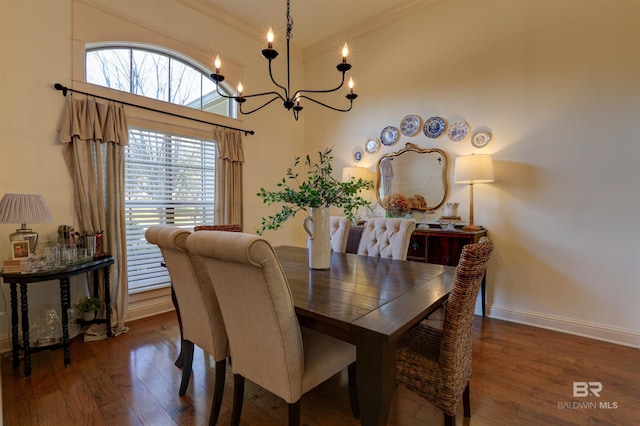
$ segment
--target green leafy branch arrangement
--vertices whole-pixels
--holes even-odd
[[[286,220],[295,216],[299,211],[311,208],[335,206],[342,209],[345,215],[350,221],[354,221],[357,209],[362,206],[367,206],[371,204],[358,194],[363,190],[369,190],[373,188],[373,180],[353,179],[343,183],[332,176],[332,148],[328,148],[323,151],[319,152],[319,160],[315,163],[308,154],[304,163],[307,170],[302,177],[294,170],[299,166],[301,161],[300,157],[296,157],[294,163],[287,169],[286,176],[277,184],[278,190],[269,192],[263,188],[256,194],[263,199],[263,203],[270,205],[274,203],[283,203],[281,209],[273,215],[263,218],[261,223],[262,227],[256,233],[261,236],[265,230],[278,230]]]

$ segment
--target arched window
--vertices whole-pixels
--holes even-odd
[[[125,150],[125,220],[129,293],[133,294],[169,286],[171,282],[166,268],[161,267],[162,255],[157,247],[147,243],[143,233],[149,226],[157,224],[170,224],[186,228],[201,224],[215,223],[215,189],[217,143],[186,125],[169,130],[164,124],[156,126],[162,119],[140,122],[129,121],[129,143]],[[235,118],[235,103],[217,95],[214,84],[209,77],[210,71],[195,61],[177,52],[158,47],[131,43],[100,43],[85,45],[85,79],[89,83]],[[229,94],[229,87],[222,84],[220,89]]]
[[[160,47],[127,43],[115,44],[87,44],[85,51],[85,79],[89,83],[193,108],[235,118],[236,114],[236,106],[229,100],[217,95],[214,84],[209,77],[210,72],[203,66],[183,55]],[[232,95],[233,91],[223,82],[220,88],[224,93]]]

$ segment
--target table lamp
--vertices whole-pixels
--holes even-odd
[[[479,183],[486,183],[494,181],[493,163],[492,156],[485,154],[474,154],[470,155],[457,157],[455,161],[454,180],[455,183],[468,183],[470,186],[470,206],[469,225],[463,227],[463,231],[477,231],[482,228],[474,224],[474,208],[473,185]]]
[[[367,180],[375,180],[375,172],[369,170],[363,167],[352,166],[352,167],[343,167],[342,181],[344,182],[349,181],[352,177],[356,180],[360,179]]]
[[[363,167],[357,167],[354,166],[350,167],[343,167],[342,182],[346,182],[352,179],[358,180],[359,179],[367,180],[375,182],[376,175],[375,172],[369,170]],[[363,192],[363,198],[369,201],[373,201],[372,200],[373,191],[367,190]]]
[[[347,182],[352,179],[358,180],[359,179],[367,180],[375,182],[376,177],[376,173],[365,168],[361,167],[352,166],[350,167],[344,167],[342,175],[342,182]],[[372,190],[363,190],[361,194],[362,198],[371,203],[375,200],[374,191]]]
[[[5,194],[0,201],[0,223],[7,224],[21,224],[21,228],[9,236],[11,242],[27,240],[32,254],[34,255],[38,239],[38,234],[27,227],[27,223],[42,223],[51,222],[52,218],[47,206],[42,195],[24,194]]]

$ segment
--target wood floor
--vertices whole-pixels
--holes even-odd
[[[194,375],[185,396],[178,397],[180,370],[172,365],[178,353],[179,333],[174,312],[128,323],[130,332],[110,340],[84,343],[80,336],[71,342],[71,366],[64,369],[62,350],[38,352],[32,356],[33,373],[31,379],[24,379],[21,368],[13,371],[9,354],[4,354],[1,362],[4,425],[19,425],[206,425],[211,403],[215,363],[198,348],[194,358]],[[458,425],[640,425],[640,350],[497,320],[477,317],[474,324],[473,375],[471,382],[471,419],[463,419],[461,406],[456,420]],[[302,397],[302,424],[307,425],[359,425],[351,416],[348,399],[346,371]],[[442,413],[405,388],[398,388],[392,404],[388,425],[443,425]],[[247,382],[242,425],[285,425],[287,417],[285,403]],[[573,382],[601,382],[600,397],[573,397]],[[219,425],[229,424],[232,401],[232,380],[227,380]]]

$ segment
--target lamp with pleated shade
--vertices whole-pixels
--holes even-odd
[[[488,183],[494,181],[493,160],[491,155],[483,154],[473,154],[471,155],[457,157],[455,161],[454,180],[455,183],[466,183],[470,185],[470,206],[469,225],[463,227],[463,231],[476,231],[482,228],[474,224],[474,209],[473,186],[478,183]]]
[[[352,179],[356,180],[361,179],[375,182],[376,175],[375,172],[369,170],[363,167],[350,166],[352,167],[343,167],[342,182],[346,182]],[[373,198],[373,191],[369,190],[362,190],[363,194],[361,196],[368,201],[372,202]]]
[[[363,167],[349,166],[351,167],[344,167],[342,175],[342,182],[347,182],[353,179],[356,180],[361,179],[375,182],[376,175],[375,172],[369,170]],[[374,192],[371,190],[362,190],[360,194],[359,194],[362,198],[371,203],[375,200]],[[361,209],[359,207],[358,211]]]
[[[27,223],[44,223],[53,221],[51,215],[42,195],[26,194],[5,194],[0,201],[0,223],[7,224],[21,224],[21,228],[9,236],[11,242],[27,240],[32,254],[34,255],[38,239],[38,234],[27,227]]]

